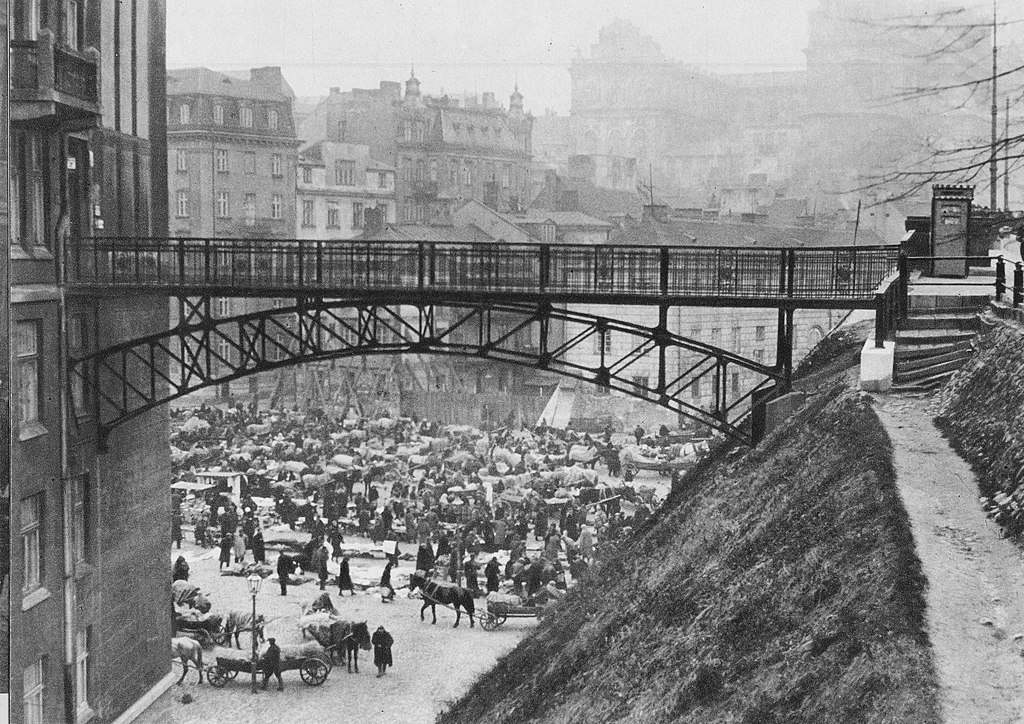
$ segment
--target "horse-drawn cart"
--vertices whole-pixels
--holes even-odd
[[[497,601],[489,601],[485,609],[481,611],[478,615],[482,628],[487,631],[495,630],[510,618],[534,618],[541,619],[543,614],[543,606],[537,605],[514,605]]]
[[[215,630],[211,630],[196,623],[191,624],[179,621],[176,625],[176,635],[185,636],[194,639],[204,648],[208,648],[214,645],[222,645],[227,643],[230,637],[230,633],[219,628]]]
[[[318,656],[308,656],[293,658],[283,658],[280,665],[280,671],[298,670],[304,683],[310,686],[319,686],[325,682],[331,670],[330,662]],[[253,662],[248,659],[221,657],[217,656],[215,665],[207,668],[207,680],[216,687],[223,687],[230,681],[234,680],[239,673],[251,674],[253,670]],[[265,671],[257,666],[256,673],[258,677]]]

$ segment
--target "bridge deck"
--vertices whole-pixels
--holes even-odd
[[[873,307],[880,282],[897,267],[898,246],[778,249],[717,247],[661,247],[606,245],[522,244],[478,244],[360,241],[114,238],[81,239],[66,248],[65,281],[70,290],[152,293],[174,296],[227,296],[246,297],[351,296],[387,298],[392,301],[429,302],[434,299],[485,301],[545,301],[567,303],[753,307],[850,308]]]

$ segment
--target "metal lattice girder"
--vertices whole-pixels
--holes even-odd
[[[369,354],[431,353],[466,356],[544,369],[643,399],[747,441],[750,435],[740,426],[754,396],[784,379],[782,366],[768,367],[719,348],[671,333],[666,327],[664,309],[657,327],[647,327],[541,303],[481,304],[462,303],[418,305],[374,304],[361,300],[298,299],[292,307],[269,309],[226,318],[213,317],[208,300],[184,303],[177,327],[108,348],[73,362],[73,373],[88,378],[101,434],[146,411],[203,388],[290,365]],[[757,379],[743,394],[729,395],[728,372],[745,369]],[[695,405],[694,386],[709,385],[714,394],[710,410]]]

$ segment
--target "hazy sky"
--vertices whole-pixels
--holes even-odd
[[[279,65],[298,96],[324,95],[331,86],[374,88],[381,79],[405,81],[412,63],[426,93],[494,92],[506,104],[517,74],[527,109],[539,116],[548,107],[567,114],[570,88],[567,69],[577,48],[589,55],[589,46],[597,41],[599,28],[618,18],[628,18],[660,44],[665,56],[718,69],[802,68],[807,37],[807,15],[817,0],[476,0],[171,0],[168,4],[168,67],[201,65],[221,70],[237,70],[262,65]]]

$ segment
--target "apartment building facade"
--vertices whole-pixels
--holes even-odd
[[[152,410],[112,433],[102,450],[96,434],[98,396],[120,391],[94,389],[68,360],[167,325],[165,301],[72,295],[63,288],[58,260],[82,238],[103,235],[166,235],[164,0],[140,0],[130,3],[93,3],[51,0],[15,0],[11,5],[10,201],[12,424],[11,516],[13,552],[11,564],[11,715],[15,723],[84,722],[94,718],[113,719],[167,676],[169,565],[166,550],[169,533],[167,410]]]

